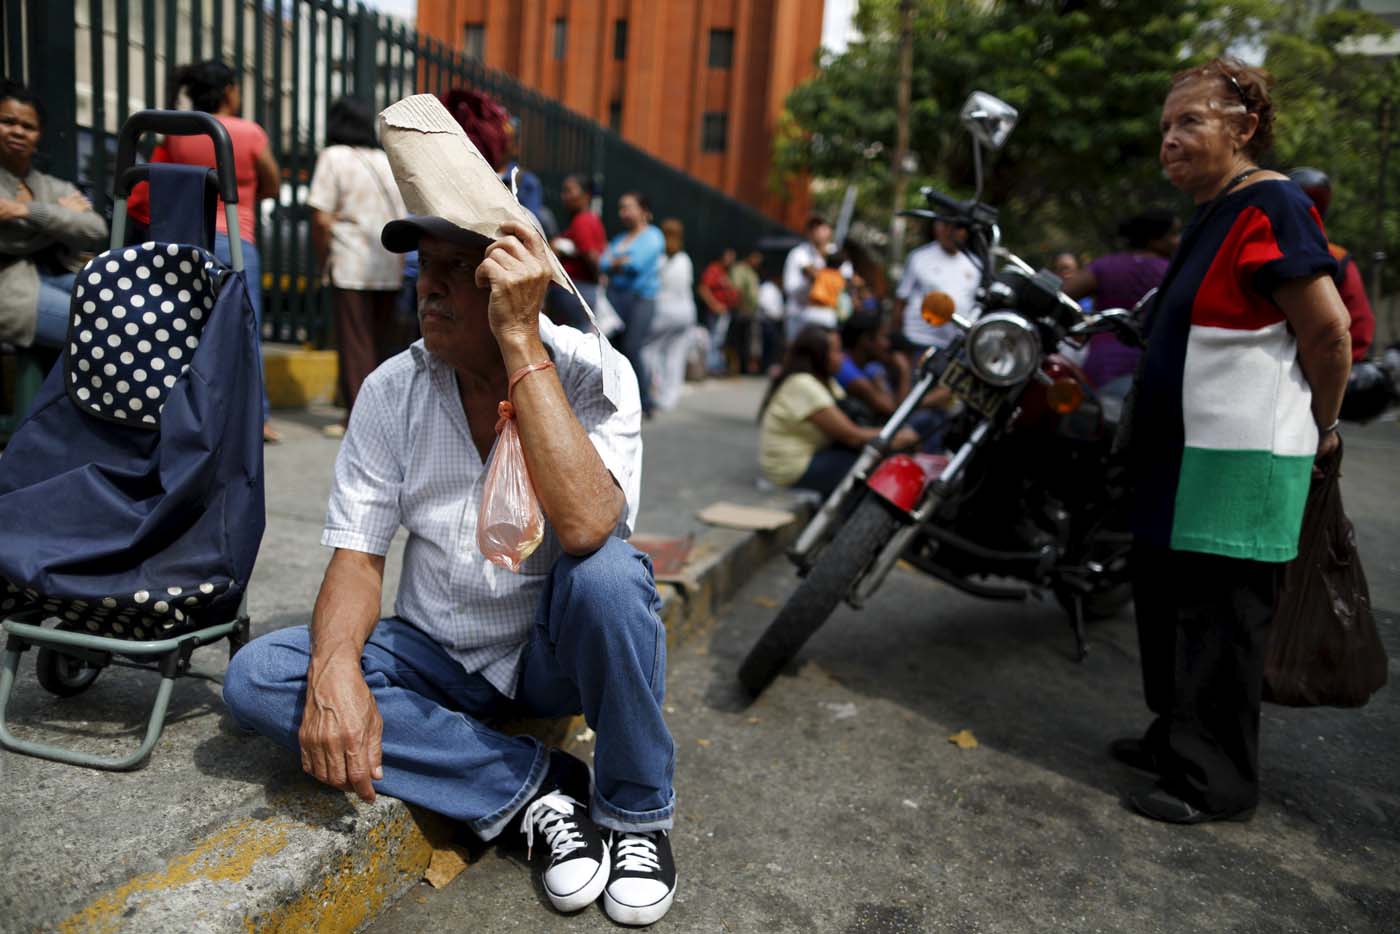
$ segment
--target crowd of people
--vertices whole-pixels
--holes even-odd
[[[489,840],[513,828],[550,851],[543,884],[559,910],[573,911],[600,897],[615,921],[645,925],[665,915],[677,887],[672,851],[674,745],[663,719],[665,640],[650,565],[630,544],[641,479],[640,419],[676,404],[689,370],[768,377],[759,415],[759,470],[770,483],[829,494],[910,388],[916,360],[955,339],[950,313],[974,315],[981,270],[954,223],[936,219],[887,300],[877,293],[874,267],[815,214],[778,268],[756,250],[725,249],[696,273],[680,219],[655,217],[645,191],[619,196],[611,240],[589,176],[569,175],[558,192],[569,217],[561,227],[516,151],[519,125],[486,94],[457,89],[443,102],[534,222],[509,224],[489,244],[436,214],[409,218],[366,104],[337,100],[309,187],[313,246],[333,307],[346,419],[322,544],[335,548],[310,625],[264,635],[234,656],[223,690],[237,721],[300,754],[306,772],[367,799],[387,792],[455,817]],[[1117,758],[1159,777],[1155,787],[1129,800],[1145,816],[1178,823],[1247,818],[1258,799],[1258,733],[1262,651],[1281,562],[1293,557],[1313,457],[1331,453],[1349,360],[1365,351],[1374,327],[1368,308],[1347,307],[1345,253],[1324,238],[1325,186],[1298,186],[1257,164],[1269,143],[1273,114],[1267,78],[1260,70],[1221,60],[1177,75],[1163,106],[1162,161],[1170,181],[1200,207],[1184,232],[1172,212],[1144,211],[1121,223],[1122,249],[1082,264],[1076,250],[1045,257],[1086,308],[1134,307],[1151,288],[1162,289],[1146,351],[1096,336],[1080,361],[1091,387],[1108,393],[1140,373],[1136,419],[1161,427],[1133,450],[1137,478],[1138,602],[1146,700],[1156,718],[1143,736],[1114,743]],[[107,226],[72,185],[32,170],[43,108],[22,86],[0,84],[0,253],[0,340],[62,344],[78,254],[100,248]],[[475,516],[499,419],[514,420],[547,528],[523,575],[499,575],[475,549],[461,547],[463,504]],[[230,130],[240,195],[237,220],[250,282],[258,279],[257,202],[278,192],[280,173],[262,128],[241,117],[238,75],[218,61],[178,70],[179,93]],[[527,737],[508,737],[476,721],[503,712],[548,716],[583,710],[598,732],[594,770]],[[955,400],[936,389],[893,440],[894,448],[937,451]],[[592,375],[610,359],[589,337],[588,307],[637,375],[612,397]],[[411,530],[394,617],[379,619],[387,549],[400,525]],[[161,141],[156,160],[212,166],[209,140],[174,136]],[[573,289],[552,281],[546,243],[560,256]],[[220,216],[214,251],[227,261],[232,234]],[[1259,441],[1261,457],[1235,458],[1243,438]],[[1217,404],[1233,394],[1256,405]]]

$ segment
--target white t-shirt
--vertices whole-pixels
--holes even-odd
[[[332,226],[328,261],[331,283],[338,288],[350,290],[397,290],[402,284],[403,257],[385,250],[380,241],[380,233],[387,222],[403,217],[407,213],[384,150],[334,145],[323,150],[317,160],[306,201],[309,207],[336,216]]]
[[[930,242],[908,254],[904,275],[896,292],[896,297],[905,301],[902,325],[903,335],[911,342],[924,346],[944,347],[950,344],[957,332],[957,326],[951,323],[934,328],[922,319],[922,305],[925,295],[934,291],[946,292],[953,300],[956,314],[969,317],[974,306],[979,278],[979,269],[966,253],[949,254],[936,242]]]
[[[656,334],[688,329],[697,323],[696,304],[694,294],[694,275],[692,261],[686,252],[681,251],[661,259],[660,281],[651,333]]]
[[[763,318],[772,321],[780,321],[784,315],[784,297],[781,290],[777,284],[771,281],[765,281],[760,284],[757,299],[759,308]]]
[[[825,260],[814,245],[809,241],[804,241],[790,251],[784,263],[782,282],[783,291],[786,297],[786,308],[788,317],[796,317],[806,308],[812,282],[803,272],[805,268],[814,266],[820,269],[825,267]]]

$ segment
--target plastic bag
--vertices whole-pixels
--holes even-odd
[[[1339,482],[1342,453],[1340,447],[1329,460],[1321,464],[1322,476],[1312,480],[1305,511],[1298,556],[1286,566],[1265,662],[1264,699],[1286,706],[1361,707],[1387,680],[1389,663],[1372,615],[1368,586],[1357,549],[1354,529],[1343,510]]]
[[[482,554],[492,563],[518,574],[523,564],[543,541],[544,517],[528,473],[511,403],[503,401],[498,406],[497,440],[488,458],[484,488],[477,524],[477,545]]]

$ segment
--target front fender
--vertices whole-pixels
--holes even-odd
[[[884,460],[866,482],[869,488],[897,508],[907,513],[912,512],[920,502],[927,487],[942,471],[947,463],[947,457],[920,453],[915,455],[897,454]]]

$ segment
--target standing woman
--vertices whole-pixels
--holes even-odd
[[[1197,205],[1147,323],[1149,335],[1135,404],[1132,461],[1135,472],[1135,601],[1147,705],[1156,716],[1144,738],[1117,740],[1109,748],[1116,759],[1156,774],[1156,786],[1128,795],[1130,805],[1146,817],[1176,823],[1249,819],[1259,798],[1258,739],[1264,656],[1281,569],[1297,552],[1302,516],[1314,463],[1337,449],[1337,419],[1350,362],[1347,314],[1332,280],[1335,267],[1317,214],[1305,193],[1283,176],[1256,165],[1271,141],[1274,120],[1269,73],[1227,57],[1175,75],[1162,111],[1160,159],[1169,180]]]
[[[671,409],[679,400],[685,377],[686,361],[697,319],[693,262],[684,250],[684,230],[682,222],[676,219],[666,219],[661,226],[665,240],[665,257],[662,262],[655,313],[649,338],[643,352],[646,357],[648,370],[652,375],[652,394],[655,407],[662,410]]]
[[[600,259],[600,267],[607,276],[606,296],[625,326],[620,341],[622,351],[634,368],[639,384],[643,414],[647,418],[653,414],[654,406],[650,390],[650,379],[641,350],[649,337],[659,285],[661,260],[664,248],[664,236],[651,222],[650,206],[645,196],[634,191],[623,194],[619,200],[618,214],[625,231],[611,241]]]
[[[381,363],[402,347],[395,346],[396,304],[404,270],[401,257],[384,249],[379,236],[385,224],[407,214],[386,156],[376,140],[372,106],[358,99],[344,96],[333,103],[328,113],[327,144],[318,157],[306,202],[311,209],[311,240],[322,270],[322,279],[330,283],[337,344],[340,393],[346,409],[346,422],[328,429],[333,436],[342,435],[363,380]]]
[[[262,297],[260,256],[255,242],[257,207],[259,199],[277,197],[280,171],[271,151],[267,134],[258,124],[240,117],[241,93],[236,71],[221,61],[211,60],[177,68],[172,77],[172,86],[184,92],[196,110],[212,114],[225,126],[231,139],[239,196],[237,212],[248,291],[261,339]],[[163,143],[170,162],[215,167],[216,163],[212,141],[206,136],[168,136]],[[217,207],[215,253],[224,263],[230,263],[229,239],[223,201]],[[270,408],[265,389],[263,395],[264,442],[275,442],[281,439],[269,426]]]
[[[32,164],[42,133],[43,114],[39,100],[25,86],[7,79],[0,81],[0,341],[25,346],[61,347],[67,333],[75,274],[81,267],[80,252],[102,249],[107,232],[105,221],[95,213],[86,198],[70,183],[35,170]]]

